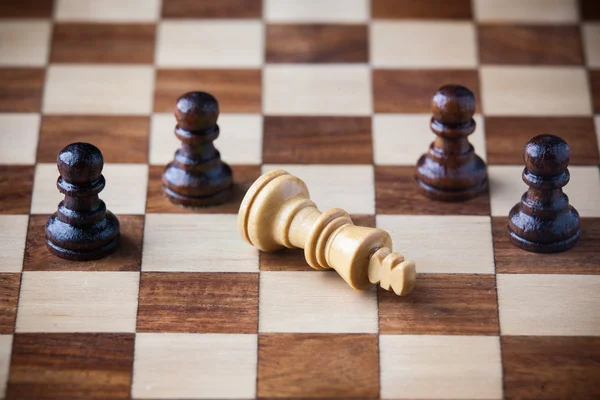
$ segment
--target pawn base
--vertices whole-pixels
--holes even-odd
[[[114,252],[119,241],[119,236],[117,236],[114,241],[101,248],[90,251],[76,251],[64,248],[57,245],[46,239],[46,244],[49,251],[58,257],[69,260],[78,261],[87,261],[100,259]]]
[[[227,202],[231,199],[233,191],[233,184],[225,189],[208,196],[194,197],[181,195],[168,188],[163,186],[163,192],[168,199],[173,203],[184,207],[201,208],[219,205]]]
[[[538,253],[557,253],[566,251],[573,247],[578,242],[580,235],[580,230],[578,230],[570,237],[564,240],[550,243],[538,243],[530,241],[519,236],[509,228],[508,229],[509,238],[512,244],[526,251]]]
[[[487,189],[487,179],[483,180],[479,185],[463,190],[454,191],[444,190],[431,186],[421,180],[417,177],[415,178],[418,185],[419,192],[428,198],[439,201],[456,202],[469,200],[478,196]]]

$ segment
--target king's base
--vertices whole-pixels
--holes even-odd
[[[46,242],[47,247],[50,252],[58,257],[69,260],[78,261],[87,261],[100,259],[114,252],[119,241],[119,235],[112,242],[101,248],[89,251],[76,251],[60,247],[56,245],[47,239]]]
[[[479,185],[464,190],[456,191],[443,190],[429,185],[425,183],[416,176],[416,181],[418,185],[419,192],[428,198],[439,201],[455,202],[468,200],[478,196],[487,189],[487,179],[483,180]]]
[[[232,185],[225,189],[208,196],[195,197],[185,196],[174,192],[170,189],[163,186],[163,192],[170,201],[175,204],[186,207],[195,207],[199,208],[219,205],[227,202],[231,199],[233,191],[233,185]]]
[[[519,236],[508,227],[508,232],[511,243],[524,250],[537,253],[556,253],[563,252],[570,249],[578,242],[580,235],[580,230],[577,230],[573,236],[565,240],[549,243],[545,243],[543,244],[532,242]]]

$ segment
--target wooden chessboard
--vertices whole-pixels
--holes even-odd
[[[600,129],[600,9],[596,0],[371,0],[120,0],[27,0],[0,3],[0,392],[10,399],[310,398],[315,397],[409,399],[600,399],[600,181],[597,133]],[[389,230],[398,251],[415,260],[420,275],[412,295],[403,298],[381,291],[354,292],[333,272],[317,272],[307,267],[299,250],[262,255],[242,241],[236,229],[236,213],[243,193],[262,172],[280,167],[305,179],[319,208],[341,207],[356,216],[356,222]],[[44,223],[62,198],[55,187],[57,152],[73,141],[92,142],[104,152],[107,186],[101,197],[122,222],[122,244],[117,254],[96,262],[68,262],[49,255],[44,246]],[[530,254],[510,245],[506,235],[507,213],[527,188],[521,180],[523,145],[539,132],[560,135],[571,145],[571,183],[564,189],[582,217],[582,238],[576,249],[557,255]],[[434,137],[428,129],[430,97],[438,86],[456,82],[470,87],[478,98],[477,131],[470,139],[489,167],[490,192],[471,202],[451,204],[429,201],[415,193],[414,165]],[[233,203],[209,209],[189,210],[173,206],[161,194],[160,175],[177,147],[172,113],[177,96],[192,89],[212,92],[221,104],[221,135],[216,144],[235,173],[236,193]]]

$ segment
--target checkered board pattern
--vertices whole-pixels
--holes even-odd
[[[600,131],[600,6],[593,0],[223,0],[31,0],[0,3],[0,394],[7,399],[195,399],[212,398],[569,399],[600,398],[600,179],[597,135]],[[356,222],[389,230],[396,249],[415,261],[420,275],[413,293],[402,298],[381,290],[353,291],[333,272],[316,272],[307,267],[300,250],[263,255],[242,241],[236,229],[236,212],[246,189],[262,172],[281,167],[305,180],[321,210],[340,206],[355,216]],[[121,220],[122,240],[118,253],[95,262],[69,262],[50,255],[44,247],[44,223],[58,205],[56,154],[74,140],[92,142],[104,152],[107,187],[100,195]],[[565,190],[582,217],[582,238],[576,249],[557,255],[530,254],[510,245],[506,235],[507,213],[526,189],[521,179],[523,145],[538,133],[558,134],[571,145],[571,181]],[[415,193],[414,164],[435,136],[428,129],[430,98],[438,86],[455,82],[471,87],[478,99],[477,130],[471,138],[478,154],[489,163],[490,192],[470,202],[450,204],[430,201]],[[237,187],[233,202],[212,209],[188,210],[171,205],[161,194],[160,175],[177,147],[172,113],[177,96],[194,89],[211,92],[219,99],[221,136],[215,144],[233,168]]]

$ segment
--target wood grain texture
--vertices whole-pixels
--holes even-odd
[[[40,135],[37,150],[37,161],[45,163],[55,163],[58,154],[63,147],[70,143],[79,142],[85,142],[93,144],[101,149],[105,163],[148,163],[149,118],[139,116],[96,116],[46,115],[42,117]]]
[[[130,399],[130,388],[132,377],[134,346],[134,334],[83,334],[79,333],[41,334],[16,334],[14,338],[10,374],[6,400],[81,399]]]
[[[600,70],[589,70],[589,82],[592,98],[593,110],[596,114],[600,113]]]
[[[506,399],[597,399],[600,395],[600,387],[598,383],[600,376],[600,337],[564,337],[542,336],[505,336],[501,338],[504,373],[504,387]]]
[[[348,398],[377,398],[379,393],[379,363],[377,335],[365,334],[260,334],[259,339],[258,370],[258,397],[310,398],[329,398],[333,397]]]
[[[6,1],[0,2],[0,18],[51,18],[54,5],[54,0],[23,0],[21,1]]]
[[[286,249],[274,252],[259,252],[259,267],[261,271],[314,271],[314,269],[308,265],[305,259],[303,249]],[[352,215],[351,218],[355,225],[370,227],[375,227],[375,216],[371,215]]]
[[[41,105],[42,89],[44,84],[45,70],[41,68],[0,68],[0,112],[40,112]]]
[[[119,215],[121,237],[116,251],[107,257],[98,260],[88,261],[71,261],[57,257],[50,253],[46,247],[44,227],[48,219],[48,215],[31,215],[29,224],[26,242],[23,269],[27,271],[139,271],[141,267],[142,249],[142,240],[144,225],[144,216],[134,215]]]
[[[490,198],[487,190],[475,199],[464,202],[442,202],[429,199],[418,193],[414,167],[384,166],[377,166],[375,170],[376,210],[377,214],[401,214],[406,215],[410,214],[427,215],[490,215]]]
[[[14,332],[20,286],[21,274],[19,273],[0,273],[0,334],[11,334]]]
[[[579,0],[579,5],[580,13],[582,20],[589,21],[596,21],[600,20],[600,4],[595,0]]]
[[[300,24],[290,25],[267,24],[266,45],[267,50],[266,57],[268,63],[367,63],[369,59],[367,25]]]
[[[596,165],[600,164],[593,118],[587,117],[485,117],[486,150],[489,164],[510,165],[521,165],[523,161],[523,149],[528,140],[539,133],[545,133],[560,136],[569,144],[571,151],[570,165]]]
[[[260,69],[206,69],[202,70],[176,69],[157,69],[156,78],[154,105],[154,112],[172,112],[177,98],[183,93],[193,90],[200,90],[211,93],[218,99],[221,112],[238,113],[255,112],[260,114],[262,107],[262,74]]]
[[[579,26],[502,25],[478,25],[479,53],[481,63],[487,64],[506,65],[522,64],[527,65],[582,65],[584,61],[582,43]]]
[[[472,19],[471,0],[422,0],[418,1],[410,0],[372,0],[371,5],[371,14],[373,18],[400,19]]]
[[[551,274],[600,274],[600,228],[600,218],[582,218],[580,226],[581,234],[578,244],[567,252],[555,254],[539,254],[524,251],[510,243],[507,230],[508,218],[502,217],[492,217],[492,232],[494,247],[494,256],[497,273]]]
[[[33,186],[34,166],[6,166],[0,165],[0,214],[28,214],[30,209]]]
[[[170,202],[168,198],[163,193],[161,179],[164,168],[163,166],[150,166],[146,208],[146,213],[188,213],[237,214],[241,202],[246,192],[251,185],[261,174],[260,166],[250,165],[232,165],[234,185],[232,197],[230,201],[221,205],[204,208],[184,208]]]
[[[56,23],[53,28],[51,62],[60,63],[153,63],[154,59],[155,37],[155,24],[122,24]]]
[[[379,291],[379,322],[381,334],[474,335],[498,335],[499,331],[495,274],[418,274],[417,283],[412,293],[405,297],[399,297],[382,290]]]
[[[468,88],[475,94],[476,102],[476,112],[480,111],[479,80],[477,70],[466,69],[462,70],[430,70],[418,69],[414,70],[384,69],[374,69],[373,74],[374,112],[383,113],[431,113],[431,98],[438,88],[446,84],[459,84]]]
[[[141,277],[137,326],[137,332],[167,332],[256,334],[258,327],[258,288],[259,276],[255,273],[162,273],[142,273]]]
[[[237,18],[261,18],[262,14],[262,0],[220,0],[217,2],[210,0],[164,0],[162,6],[162,18],[224,18],[228,19]]]
[[[317,164],[371,164],[373,160],[371,117],[288,117],[268,116],[264,118],[263,144],[262,159],[264,163]]]

